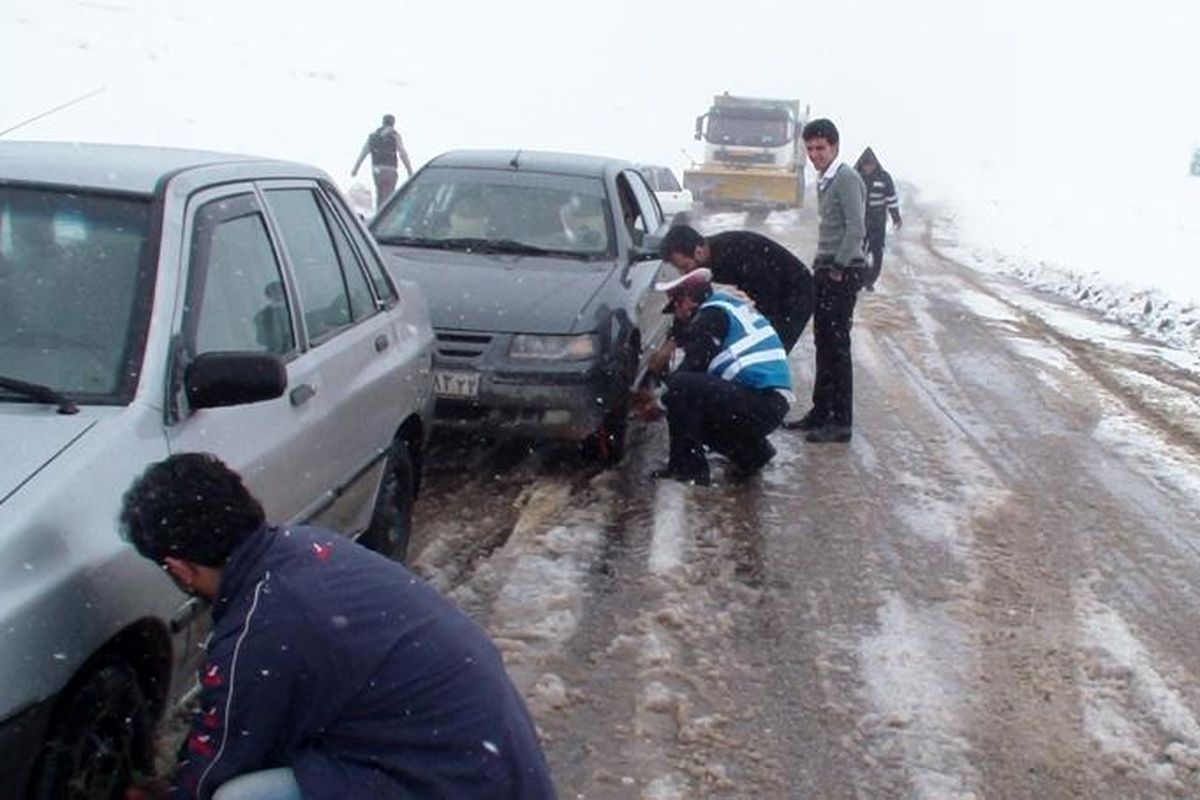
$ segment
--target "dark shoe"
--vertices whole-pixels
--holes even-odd
[[[781,427],[790,430],[795,430],[810,431],[822,426],[814,417],[814,412],[811,410],[801,418],[782,422]]]
[[[772,460],[776,454],[776,449],[770,442],[766,442],[766,446],[760,457],[754,461],[744,464],[735,462],[731,463],[727,470],[727,475],[734,480],[745,480],[756,474]]]
[[[711,486],[711,476],[707,471],[691,474],[678,472],[669,466],[652,471],[649,476],[654,479],[668,479],[698,486]]]
[[[836,425],[829,424],[810,430],[805,437],[806,441],[813,443],[845,443],[850,441],[852,437],[852,430],[850,426]]]

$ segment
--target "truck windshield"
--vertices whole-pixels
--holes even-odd
[[[372,232],[381,243],[488,251],[490,242],[507,253],[522,248],[528,253],[588,257],[608,256],[613,236],[604,185],[599,179],[513,170],[454,167],[429,167],[405,185],[396,201],[389,205],[372,224]]]
[[[117,402],[132,391],[128,385],[136,371],[130,366],[147,320],[134,312],[149,282],[143,274],[142,257],[149,225],[150,205],[147,199],[96,195],[56,189],[0,186],[0,374],[83,400],[104,403]],[[0,390],[0,400],[31,402],[28,396]]]
[[[721,145],[767,147],[777,147],[789,144],[792,140],[790,120],[785,116],[750,115],[727,111],[718,112],[714,110],[709,116],[706,133],[706,138],[709,143]]]

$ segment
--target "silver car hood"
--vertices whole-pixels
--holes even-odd
[[[9,499],[18,489],[99,422],[97,417],[84,411],[71,415],[60,415],[50,406],[34,404],[0,403],[0,452],[6,454],[0,466],[0,504]]]

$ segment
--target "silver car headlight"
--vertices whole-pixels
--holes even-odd
[[[585,334],[569,336],[520,334],[513,338],[509,352],[510,357],[520,359],[532,359],[550,361],[575,361],[593,358],[596,353],[596,345],[593,335]]]

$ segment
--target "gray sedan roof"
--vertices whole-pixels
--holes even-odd
[[[163,176],[188,170],[217,165],[253,164],[257,167],[270,167],[270,173],[291,172],[306,178],[321,174],[317,170],[301,165],[242,155],[161,147],[88,143],[21,141],[0,141],[0,180],[80,187],[111,191],[151,195]]]
[[[581,154],[526,150],[456,150],[439,155],[429,162],[430,166],[443,167],[447,166],[492,169],[522,169],[533,171],[592,177],[603,177],[608,170],[632,167],[630,163],[619,159]],[[512,164],[515,158],[517,165]]]

